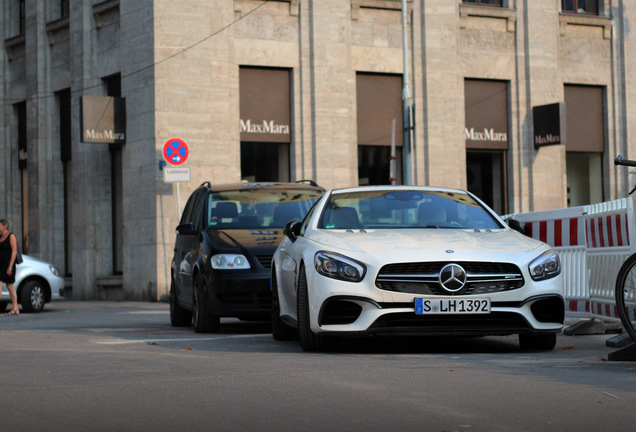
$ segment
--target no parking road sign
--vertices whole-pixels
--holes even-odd
[[[163,155],[165,159],[169,164],[174,165],[180,165],[184,163],[187,159],[189,155],[189,150],[187,144],[182,140],[178,138],[171,138],[164,144],[163,151]]]

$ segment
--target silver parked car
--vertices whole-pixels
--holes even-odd
[[[64,279],[60,270],[51,264],[23,254],[23,262],[17,265],[15,285],[18,301],[22,306],[23,311],[28,312],[39,312],[43,310],[45,304],[53,300],[59,300],[63,299]],[[0,300],[0,312],[5,310],[7,306],[11,302],[9,294],[5,284],[3,282]]]

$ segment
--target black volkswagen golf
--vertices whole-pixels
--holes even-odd
[[[324,190],[313,183],[247,183],[213,186],[206,181],[189,198],[178,226],[173,260],[171,266],[170,309],[171,325],[176,326],[193,325],[196,332],[218,332],[220,317],[234,317],[247,320],[269,320],[271,313],[271,291],[269,283],[272,257],[283,236],[283,227],[291,219],[302,219]]]

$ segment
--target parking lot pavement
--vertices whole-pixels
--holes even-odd
[[[171,327],[168,304],[157,302],[63,301],[49,303],[44,311],[38,314],[22,314],[18,317],[0,317],[0,331],[13,329],[20,330],[69,331],[90,336],[91,343],[106,345],[116,345],[120,343],[184,343],[218,341],[237,341],[256,338],[274,346],[297,349],[297,342],[277,343],[271,339],[269,323],[259,322],[244,322],[230,318],[222,319],[222,325],[219,333],[207,334],[196,334],[191,327]],[[340,352],[377,353],[445,353],[452,352],[463,353],[479,351],[523,354],[518,349],[516,336],[480,338],[451,338],[443,337],[419,338],[367,338],[346,340],[340,344]],[[617,334],[604,334],[569,336],[560,334],[554,351],[533,354],[555,359],[570,359],[574,361],[597,362],[608,362],[608,355],[619,350],[606,344],[609,339],[614,338]],[[568,327],[575,322],[569,321]]]
[[[0,397],[3,429],[24,431],[113,430],[131,431],[196,430],[242,431],[246,430],[315,431],[447,431],[454,430],[491,431],[527,430],[532,431],[628,430],[634,425],[631,410],[636,402],[636,362],[611,362],[606,360],[612,349],[604,344],[611,335],[559,336],[554,351],[520,352],[516,336],[476,338],[367,338],[342,341],[337,353],[304,353],[296,341],[274,342],[268,323],[223,319],[218,333],[198,334],[190,327],[171,327],[167,303],[62,301],[49,304],[42,313],[0,318],[0,362],[1,368]]]

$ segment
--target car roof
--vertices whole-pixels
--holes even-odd
[[[209,182],[204,183],[199,187],[204,187],[213,192],[232,191],[265,190],[277,191],[290,190],[300,190],[319,191],[323,192],[324,188],[320,187],[312,181],[303,181],[296,182],[249,182],[233,183],[213,185]]]
[[[443,192],[463,194],[467,194],[467,190],[440,187],[422,186],[396,185],[381,185],[379,186],[363,186],[344,188],[334,189],[329,192],[336,193],[347,193],[352,192],[375,191],[408,190],[415,190],[425,192]]]

